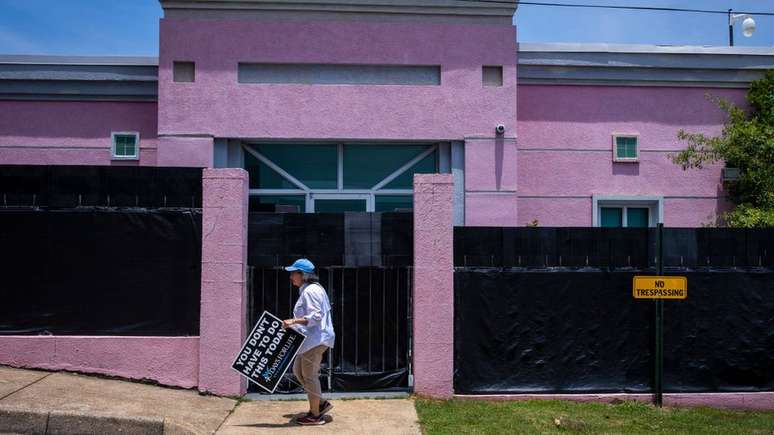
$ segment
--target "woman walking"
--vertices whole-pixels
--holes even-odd
[[[335,339],[331,315],[331,306],[325,289],[319,284],[313,263],[306,259],[299,259],[290,266],[285,268],[290,274],[291,283],[299,289],[299,298],[293,309],[293,319],[283,320],[283,328],[292,327],[307,337],[304,341],[295,359],[293,367],[293,373],[302,385],[308,396],[310,410],[305,416],[297,418],[296,423],[303,425],[317,425],[326,424],[322,416],[334,407],[329,401],[323,399],[319,378],[320,364],[325,351],[333,347]]]

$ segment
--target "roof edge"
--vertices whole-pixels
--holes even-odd
[[[0,64],[18,64],[41,65],[58,65],[113,66],[158,66],[158,57],[144,56],[80,56],[58,55],[41,55],[29,54],[18,55],[0,54]]]
[[[619,44],[603,43],[529,43],[519,42],[518,47],[518,52],[597,53],[620,53],[643,54],[683,54],[750,55],[774,56],[774,47],[742,47],[678,45]]]

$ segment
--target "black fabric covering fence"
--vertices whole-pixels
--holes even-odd
[[[546,393],[651,392],[653,381],[653,336],[654,302],[632,299],[632,276],[655,274],[654,230],[634,230],[539,228],[457,228],[455,234],[455,390],[460,393]],[[774,269],[770,268],[773,230],[667,229],[665,235],[666,274],[688,276],[688,300],[665,302],[665,391],[672,392],[774,391]],[[488,263],[499,267],[460,266],[466,263]],[[514,267],[519,260],[532,266]],[[493,246],[487,259],[485,245]]]
[[[248,263],[252,266],[261,267],[286,265],[301,257],[306,257],[319,267],[338,266],[356,267],[369,266],[413,266],[413,213],[338,213],[302,214],[249,213],[249,237]]]
[[[22,165],[0,165],[0,207],[40,207],[52,209],[85,206],[89,207],[202,208],[202,170],[197,168],[181,168],[122,166],[44,166]]]
[[[0,209],[0,325],[0,334],[119,335],[198,335],[199,325],[201,251],[201,212],[194,210],[115,210],[87,208],[64,210]]]
[[[624,228],[544,228],[456,227],[454,231],[454,261],[456,267],[519,267],[532,268],[561,267],[640,268],[655,267],[655,253],[656,229]],[[669,267],[774,267],[774,229],[686,228],[664,228],[664,266]]]
[[[646,391],[649,387],[651,367],[649,353],[652,318],[652,304],[634,302],[626,286],[631,286],[631,274],[599,272],[551,272],[537,273],[494,270],[468,270],[455,272],[455,390],[461,393],[541,392],[545,393],[576,392]]]

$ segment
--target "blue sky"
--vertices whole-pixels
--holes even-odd
[[[158,19],[163,15],[157,0],[0,0],[0,54],[134,55],[158,55]],[[726,15],[713,15],[661,12],[644,12],[548,7],[521,5],[515,17],[521,42],[593,42],[689,45],[727,45]],[[727,10],[728,9],[774,12],[774,0],[553,0],[562,3],[611,4]],[[751,38],[744,38],[738,28],[735,42],[740,46],[774,46],[774,16],[759,16],[757,33]]]

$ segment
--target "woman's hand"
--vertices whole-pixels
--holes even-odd
[[[283,329],[286,329],[295,324],[295,319],[285,319],[287,320],[283,320],[283,324],[282,325]]]

